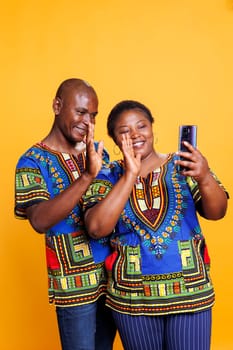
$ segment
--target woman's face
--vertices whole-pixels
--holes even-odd
[[[153,138],[154,140],[153,134],[152,125],[150,121],[146,117],[144,113],[137,109],[133,109],[122,112],[119,116],[115,123],[114,136],[115,142],[121,150],[122,136],[124,134],[128,134],[132,141],[134,151],[136,156],[140,152],[142,159],[147,158],[153,151]]]

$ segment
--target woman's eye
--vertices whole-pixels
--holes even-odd
[[[124,134],[129,132],[129,130],[122,130],[121,129],[120,134]]]
[[[141,129],[145,127],[145,126],[146,125],[142,124],[137,127],[140,129]]]

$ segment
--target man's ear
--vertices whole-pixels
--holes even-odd
[[[55,115],[59,115],[60,113],[61,108],[62,106],[62,102],[60,98],[59,97],[55,97],[53,101],[53,106],[52,104],[53,110]]]

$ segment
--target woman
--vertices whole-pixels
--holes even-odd
[[[117,161],[102,169],[97,178],[88,190],[85,200],[85,223],[90,236],[97,239],[110,235],[113,252],[105,261],[109,276],[107,305],[111,308],[125,349],[130,350],[208,350],[210,346],[211,324],[211,311],[214,301],[214,293],[209,274],[209,259],[204,237],[199,224],[196,212],[208,219],[217,220],[225,215],[227,207],[227,194],[215,176],[209,169],[207,161],[199,151],[186,142],[187,152],[179,152],[179,154],[160,154],[153,148],[154,139],[152,127],[153,118],[149,109],[138,101],[122,101],[113,108],[108,118],[108,132],[124,155],[124,160]],[[187,169],[179,173],[178,165]],[[180,160],[181,155],[186,160]]]

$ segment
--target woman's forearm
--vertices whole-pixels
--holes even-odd
[[[225,192],[221,186],[220,188],[220,186],[214,178],[210,172],[206,177],[205,180],[198,184],[201,196],[201,206],[200,215],[201,215],[207,219],[216,220],[220,219],[224,217],[227,209],[227,196]]]

